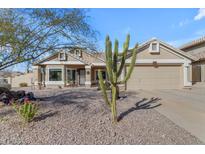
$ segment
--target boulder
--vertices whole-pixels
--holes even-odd
[[[9,91],[9,89],[4,87],[0,87],[0,94],[4,93],[8,93]]]
[[[26,95],[26,98],[27,96],[28,100],[33,101],[37,100],[36,99],[34,96],[33,92],[28,92]]]
[[[18,99],[24,98],[26,95],[25,91],[23,90],[19,90],[21,91],[17,91],[16,94]]]
[[[13,101],[16,101],[18,103],[23,103],[25,100],[34,101],[37,99],[35,98],[33,93],[31,92],[26,93],[24,90],[14,91],[10,91],[9,89],[2,87],[0,87],[0,101],[4,103],[4,104],[8,104]]]
[[[1,93],[0,96],[0,101],[4,102],[3,103],[8,105],[10,101],[11,97],[10,98],[9,94],[5,93]]]

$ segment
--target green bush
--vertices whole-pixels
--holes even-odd
[[[27,87],[29,85],[27,83],[23,82],[24,83],[20,83],[19,86],[22,87]]]
[[[28,101],[26,102],[22,105],[18,105],[15,103],[13,103],[13,106],[15,110],[25,122],[31,122],[37,114],[39,109],[37,105],[38,104],[35,104],[31,102]]]

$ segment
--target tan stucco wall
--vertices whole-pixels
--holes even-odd
[[[172,53],[171,53],[167,51],[171,51],[171,50],[167,48],[162,46],[161,44],[160,47],[160,52],[158,53],[149,53],[149,45],[146,46],[146,47],[139,51],[139,53],[137,55],[137,59],[180,59],[180,57]],[[167,49],[164,49],[165,48]]]
[[[138,66],[140,65],[136,66],[135,67],[131,76],[127,83],[127,88],[128,90],[147,89],[178,89],[183,87],[183,72],[182,74],[183,69],[182,66],[179,65],[175,66],[160,66],[156,67],[152,66]]]
[[[32,86],[32,82],[34,82],[34,73],[27,73],[25,74],[13,77],[11,78],[10,76],[8,79],[11,85],[11,87],[20,87],[19,84],[22,83],[27,83],[28,86]]]

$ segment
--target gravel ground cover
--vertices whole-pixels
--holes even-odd
[[[110,118],[110,113],[103,100],[100,92],[95,89],[73,88],[74,89],[40,90],[34,90],[35,95],[39,98],[40,110],[39,115],[34,120],[34,121],[28,124],[23,124],[21,120],[10,106],[5,106],[0,108],[0,144],[204,144],[185,130],[181,128],[155,110],[160,104],[159,98],[146,99],[146,98],[139,97],[137,93],[122,93],[122,99],[118,100],[119,122],[115,125],[112,124]]]

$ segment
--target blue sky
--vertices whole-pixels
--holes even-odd
[[[198,10],[200,9],[89,9],[88,13],[91,17],[90,21],[94,28],[100,32],[99,43],[101,49],[104,49],[104,40],[106,35],[109,34],[113,41],[116,37],[120,42],[122,44],[125,38],[127,33],[130,33],[131,37],[131,48],[136,42],[141,43],[153,37],[156,37],[169,43],[172,45],[177,47],[187,42],[205,35],[205,13],[204,9]]]
[[[131,37],[131,42],[130,47],[133,47],[137,42],[141,43],[152,38],[152,37],[156,37],[172,45],[177,47],[192,40],[196,39],[205,35],[205,9],[88,9],[89,21],[92,26],[99,32],[99,39],[98,43],[101,50],[105,49],[104,48],[104,41],[107,34],[109,34],[112,40],[116,38],[118,39],[121,46],[125,39],[127,33],[130,33]],[[13,67],[14,70],[25,70],[24,64],[20,64]]]

